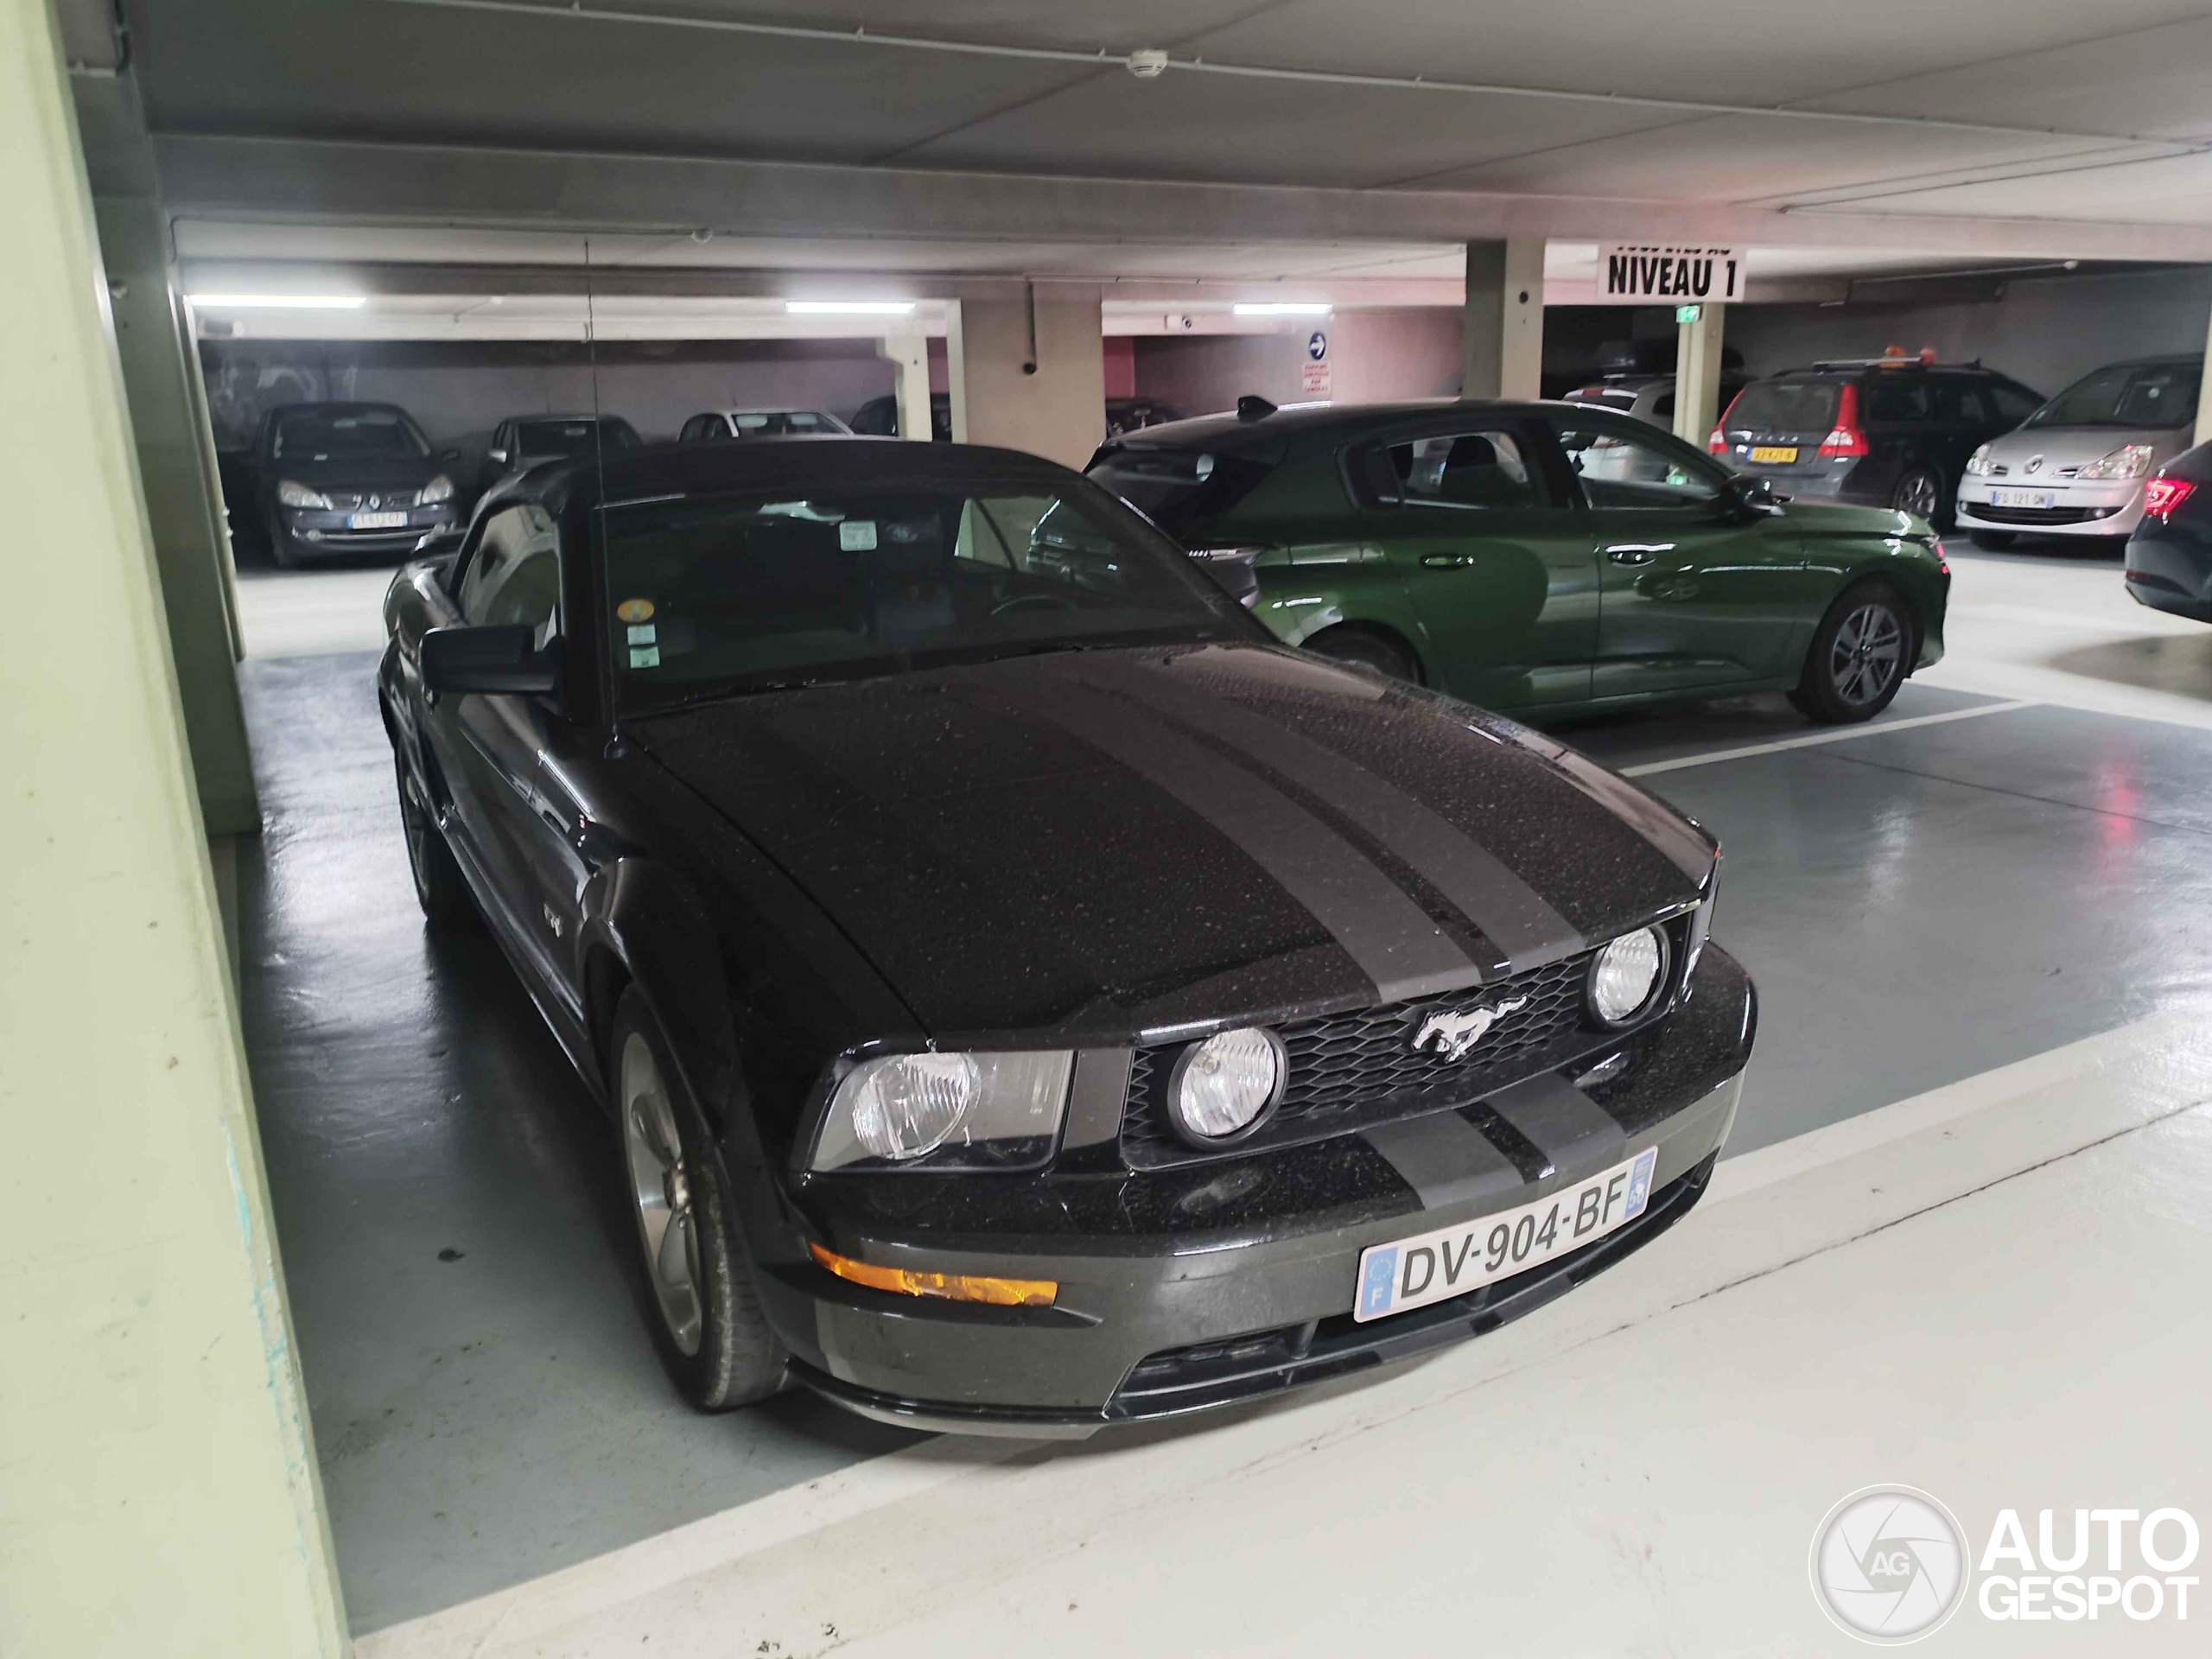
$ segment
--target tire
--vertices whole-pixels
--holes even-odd
[[[300,567],[302,561],[289,535],[279,530],[269,537],[269,545],[271,560],[278,569],[293,569]]]
[[[1942,529],[1948,521],[1949,491],[1940,474],[1929,467],[1917,466],[1910,468],[1899,478],[1892,491],[1891,507],[1922,517],[1936,529]]]
[[[1833,603],[1815,632],[1799,683],[1788,696],[1801,713],[1817,723],[1847,724],[1869,720],[1891,704],[1917,657],[1917,632],[1910,605],[1885,582],[1861,582],[1845,591]]]
[[[2001,551],[2012,548],[2018,539],[2018,532],[1975,529],[1969,532],[1969,539],[1974,547],[1986,550]]]
[[[635,987],[626,989],[616,1007],[608,1040],[609,1074],[613,1082],[620,1150],[618,1170],[635,1224],[632,1262],[641,1311],[664,1366],[683,1397],[700,1411],[718,1412],[756,1402],[778,1393],[787,1382],[789,1354],[762,1312],[752,1261],[713,1150],[711,1135],[671,1059],[669,1044]]]
[[[444,836],[411,784],[404,760],[395,751],[395,766],[401,816],[416,895],[425,918],[434,929],[442,930],[475,924],[478,918],[474,899]]]
[[[1325,631],[1306,642],[1305,648],[1320,656],[1348,665],[1365,668],[1389,678],[1415,683],[1421,683],[1420,669],[1411,652],[1399,641],[1381,632],[1352,626],[1340,626]]]

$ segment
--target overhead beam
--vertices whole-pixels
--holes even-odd
[[[1700,202],[1087,179],[520,149],[171,134],[156,141],[163,194],[176,215],[284,222],[454,226],[673,234],[701,228],[762,237],[1059,241],[1105,246],[1128,240],[1207,246],[1323,242],[1452,244],[1522,237],[1580,241],[1662,238],[1742,246],[1914,247],[1958,256],[2212,262],[2212,227],[1821,212],[1815,213]]]

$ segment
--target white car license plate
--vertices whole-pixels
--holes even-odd
[[[1992,488],[1990,504],[1998,507],[2037,509],[2050,509],[2055,505],[2054,494],[2050,492],[2002,488]]]
[[[1354,1317],[1363,1323],[1467,1293],[1602,1237],[1643,1214],[1649,1203],[1657,1152],[1653,1147],[1585,1181],[1528,1205],[1363,1251],[1360,1261]]]
[[[408,514],[404,512],[353,512],[349,518],[349,527],[355,530],[376,530],[402,528],[408,524]]]

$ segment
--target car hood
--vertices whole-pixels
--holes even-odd
[[[1785,512],[1788,525],[1801,536],[1827,537],[1840,536],[1924,538],[1933,533],[1924,522],[1898,509],[1824,501],[1814,497],[1794,497],[1786,500]],[[1783,480],[1777,493],[1789,498],[1788,480]]]
[[[1993,440],[1989,446],[1991,461],[2008,466],[2007,480],[2055,477],[2061,469],[2089,463],[2128,443],[2148,443],[2153,446],[2153,464],[2169,459],[2189,446],[2189,429],[2111,426],[2024,428]],[[2044,457],[2043,465],[2032,474],[2025,473],[2026,463],[2037,455]]]
[[[1695,899],[1713,861],[1711,838],[1664,805],[1564,747],[1449,699],[1258,644],[1060,653],[738,698],[632,721],[635,739],[779,865],[873,960],[926,1029],[940,1037],[1020,1032],[1111,1043],[1232,1017],[1276,1018],[1388,1002],[1488,982],[1561,957]]]
[[[393,458],[315,461],[279,459],[265,463],[264,469],[271,480],[289,480],[317,489],[339,488],[352,490],[418,489],[446,467],[434,459]]]

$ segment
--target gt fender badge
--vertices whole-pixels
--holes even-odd
[[[1458,1011],[1431,1013],[1422,1020],[1412,1040],[1414,1051],[1431,1050],[1447,1061],[1456,1062],[1465,1057],[1498,1020],[1526,1006],[1529,999],[1525,996],[1499,1004]]]

